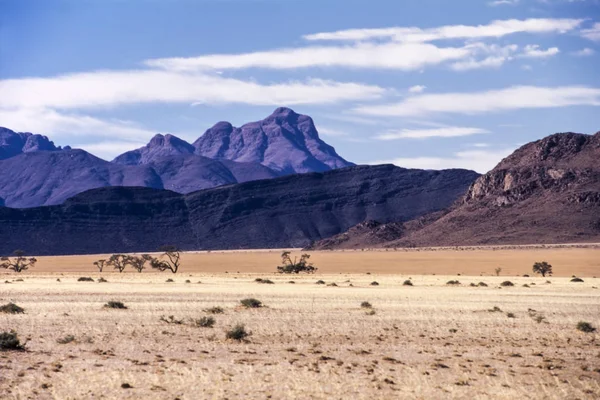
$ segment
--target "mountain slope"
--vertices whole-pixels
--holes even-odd
[[[283,174],[314,172],[320,172],[354,165],[338,155],[333,148],[320,139],[312,119],[308,116],[298,114],[288,108],[281,107],[277,109],[268,117],[263,120],[246,124],[239,128],[235,128],[229,122],[220,122],[209,129],[197,140],[193,144],[197,154],[218,160],[225,159],[234,161],[259,163]]]
[[[62,149],[53,145],[55,144],[45,136],[30,133],[16,132],[4,127],[0,127],[0,160],[6,159],[24,153],[36,151],[57,151]]]
[[[13,157],[0,161],[0,197],[4,198],[7,207],[32,207],[42,205],[60,204],[66,199],[89,189],[108,186],[142,186],[158,188],[164,187],[160,178],[152,168],[144,166],[125,166],[113,164],[98,158],[82,150],[64,150],[60,151],[40,151],[23,153]]]
[[[183,195],[168,191],[142,188],[104,188],[85,192],[57,206],[20,209],[0,208],[0,254],[9,253],[18,248],[37,254],[68,254],[136,251],[151,251],[163,244],[174,244],[188,250],[199,249],[274,248],[304,246],[313,241],[337,234],[364,220],[375,219],[386,222],[407,220],[447,207],[461,195],[477,177],[475,172],[463,170],[429,171],[404,169],[390,165],[350,167],[327,172],[293,175],[214,188]]]
[[[491,171],[476,180],[461,200],[445,211],[405,223],[370,229],[360,229],[314,244],[315,248],[363,247],[367,244],[374,246],[427,246],[593,242],[600,242],[600,132],[594,135],[570,133],[559,133],[525,145],[503,160]],[[394,230],[397,234],[373,241],[378,229]]]

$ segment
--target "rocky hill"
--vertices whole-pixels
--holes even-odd
[[[372,227],[357,227],[345,233],[314,244],[312,248],[352,248],[370,246],[386,246],[390,247],[468,245],[600,242],[600,132],[593,135],[570,133],[559,133],[525,145],[503,160],[491,171],[477,179],[462,198],[451,207],[443,211],[404,223],[378,224]],[[393,234],[381,236],[377,233],[382,230]]]
[[[220,122],[209,129],[197,140],[193,144],[197,154],[219,160],[224,159],[241,162],[260,163],[281,174],[320,172],[355,165],[341,158],[333,148],[320,139],[313,121],[309,116],[298,114],[288,108],[281,107],[276,109],[272,114],[263,120],[246,124],[239,128],[235,128],[229,122]]]
[[[182,195],[171,191],[142,188],[101,188],[81,193],[60,205],[25,209],[0,208],[0,254],[10,253],[16,249],[22,249],[32,254],[68,254],[143,251],[151,251],[164,244],[175,244],[186,250],[299,247],[339,233],[365,220],[376,220],[384,222],[408,220],[447,207],[463,194],[478,175],[474,171],[460,170],[430,171],[405,169],[389,165],[374,166],[357,166],[319,173],[299,174],[208,189]]]

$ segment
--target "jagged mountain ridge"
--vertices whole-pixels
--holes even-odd
[[[62,150],[45,136],[28,133],[18,133],[6,128],[0,128],[0,197],[4,197],[6,206],[15,207],[30,207],[59,204],[71,196],[86,190],[99,187],[129,185],[168,189],[181,193],[189,193],[197,190],[224,185],[271,178],[290,173],[317,172],[353,165],[337,155],[332,147],[320,140],[312,119],[286,108],[277,108],[273,114],[261,121],[246,124],[239,128],[234,128],[228,123],[218,123],[192,144],[170,134],[154,136],[146,146],[122,154],[109,163],[81,150],[73,150],[67,146]],[[211,146],[210,142],[217,139],[229,143],[226,149]],[[230,136],[222,135],[226,130]]]
[[[62,205],[24,209],[0,208],[0,254],[8,254],[18,248],[33,254],[71,254],[152,251],[164,244],[174,244],[186,250],[217,249],[301,247],[317,240],[337,234],[364,220],[375,219],[387,222],[408,220],[448,206],[466,191],[478,174],[472,171],[462,170],[429,171],[405,169],[389,165],[374,166],[356,166],[319,173],[297,174],[203,190],[184,195],[170,191],[145,188],[107,187],[84,192],[68,200]]]
[[[371,229],[361,226],[346,233],[312,244],[314,249],[351,248],[368,246],[379,247],[445,246],[466,245],[600,242],[600,133],[589,135],[568,132],[555,134],[540,140],[526,144],[504,159],[492,170],[475,181],[464,196],[451,207],[441,212],[404,223],[378,224]],[[394,231],[396,235],[378,239],[377,230]]]

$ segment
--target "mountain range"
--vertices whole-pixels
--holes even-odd
[[[296,174],[202,190],[184,195],[171,191],[147,188],[109,187],[90,190],[71,198],[60,205],[21,209],[0,207],[0,254],[10,254],[17,248],[36,255],[153,251],[163,244],[172,244],[186,250],[303,247],[313,242],[342,232],[362,221],[373,219],[385,222],[409,220],[449,206],[462,195],[479,175],[473,171],[461,170],[427,171],[401,168],[391,165],[355,166],[318,173]]]
[[[408,221],[385,222],[380,220],[364,221],[346,232],[314,243],[311,249],[329,249],[375,247],[411,247],[472,245],[600,242],[600,131],[594,135],[571,133],[559,133],[525,145],[503,160],[491,171],[477,179],[460,199],[449,208]]]
[[[263,120],[246,124],[237,129],[227,122],[219,122],[209,129],[192,144],[169,134],[156,134],[145,147],[124,153],[110,162],[101,159],[83,150],[57,146],[45,136],[28,133],[18,133],[6,128],[0,128],[0,196],[6,206],[18,208],[60,204],[70,197],[89,189],[111,186],[139,186],[160,189],[166,189],[185,194],[197,190],[297,173],[320,172],[355,165],[341,158],[333,148],[320,139],[313,121],[309,116],[297,114],[292,109],[280,107]]]

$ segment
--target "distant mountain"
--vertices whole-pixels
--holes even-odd
[[[182,195],[171,191],[142,188],[104,188],[87,191],[68,200],[62,205],[24,209],[0,208],[0,254],[7,254],[20,248],[31,254],[67,254],[151,251],[164,244],[174,244],[186,250],[299,247],[339,233],[362,221],[375,219],[383,222],[404,221],[447,207],[466,191],[469,186],[479,175],[473,171],[461,170],[430,171],[405,169],[389,165],[374,166],[357,166],[319,173],[299,174],[208,189]]]
[[[110,163],[81,150],[74,150],[26,152],[4,160],[0,160],[0,197],[4,198],[7,207],[32,207],[43,205],[59,204],[68,198],[89,189],[108,186],[141,186],[157,188],[162,188],[163,184],[160,177],[151,167],[143,166],[124,166]]]
[[[24,153],[39,151],[57,151],[62,149],[53,145],[55,144],[45,136],[30,133],[16,132],[4,127],[0,127],[0,160],[6,159]]]
[[[229,122],[220,122],[209,129],[197,140],[192,144],[196,149],[196,154],[219,160],[223,159],[241,162],[260,163],[281,174],[320,172],[355,165],[341,158],[333,148],[320,139],[313,121],[309,116],[298,114],[288,108],[281,107],[276,109],[272,114],[263,120],[246,124],[239,128],[235,128]]]
[[[600,131],[594,135],[571,133],[559,133],[525,145],[503,160],[492,170],[475,181],[461,200],[446,210],[403,223],[360,225],[343,234],[315,243],[312,247],[316,249],[332,248],[429,246],[466,245],[600,242]]]

